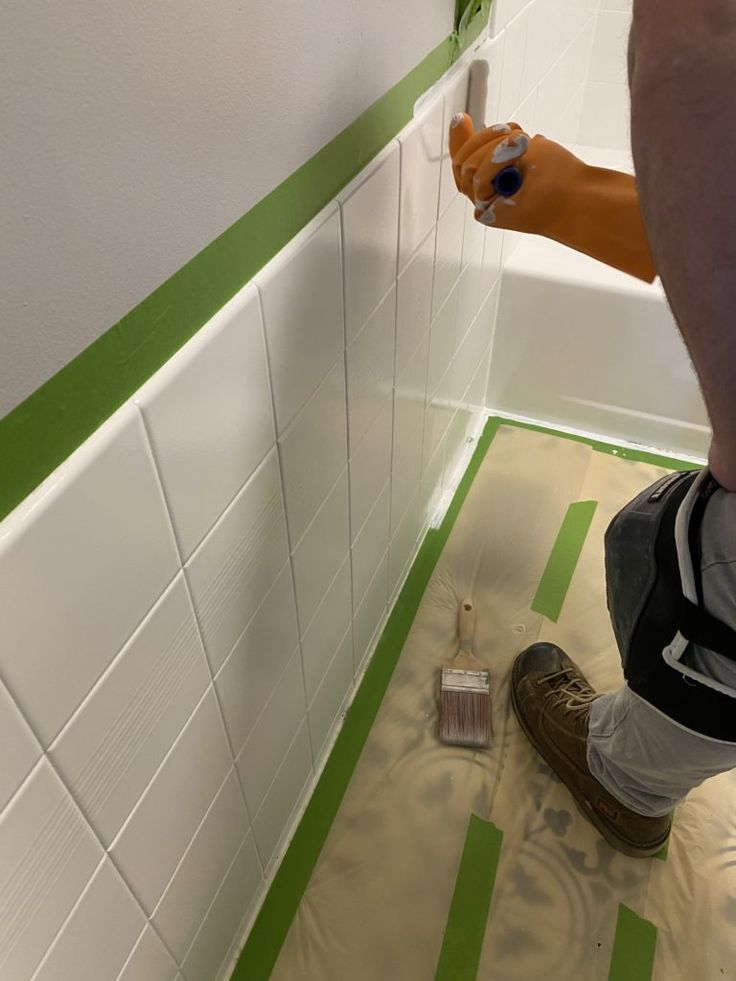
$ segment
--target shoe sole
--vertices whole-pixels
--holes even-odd
[[[626,839],[616,832],[595,809],[585,794],[577,788],[573,780],[569,779],[565,772],[571,773],[571,768],[565,764],[564,758],[558,757],[547,751],[547,747],[538,741],[531,731],[516,700],[516,666],[514,666],[511,682],[511,703],[518,721],[527,738],[537,752],[562,780],[585,818],[593,824],[607,842],[615,849],[630,857],[639,858],[649,858],[659,853],[669,838],[670,830],[654,843],[647,845],[639,845]]]

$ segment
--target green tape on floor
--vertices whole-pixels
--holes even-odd
[[[472,815],[469,824],[434,981],[475,981],[481,955],[484,936],[489,913],[502,842],[502,833],[491,823]]]
[[[465,9],[458,28],[356,120],[169,279],[0,421],[0,521],[12,510],[150,378],[188,340],[359,173],[412,118],[415,101],[441,78],[463,50],[478,36],[488,22],[490,0],[478,0]]]
[[[552,621],[557,622],[597,506],[594,500],[570,505],[552,550],[532,605],[532,610],[542,614]]]
[[[640,917],[621,903],[619,907],[618,920],[608,981],[650,981],[654,964],[657,930],[652,923]]]
[[[373,723],[429,581],[475,476],[498,428],[499,420],[491,419],[486,425],[469,465],[440,527],[428,532],[388,621],[360,687],[347,714],[341,731],[249,936],[232,977],[232,981],[266,981],[269,977],[314,868]]]

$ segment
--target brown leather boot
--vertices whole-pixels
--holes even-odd
[[[587,745],[588,723],[591,704],[598,696],[577,666],[561,649],[552,644],[538,643],[521,653],[514,664],[511,683],[511,700],[520,725],[535,748],[567,786],[584,814],[614,848],[632,857],[649,857],[660,851],[670,834],[671,817],[643,817],[619,802],[591,774],[587,761]]]

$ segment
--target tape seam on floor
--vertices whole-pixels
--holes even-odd
[[[556,539],[540,581],[531,609],[543,615],[553,622],[557,622],[597,507],[597,501],[576,502],[570,505]]]
[[[491,823],[471,814],[452,899],[434,981],[475,981],[479,965],[497,871],[503,835],[501,831]]]
[[[650,981],[653,969],[657,934],[657,930],[654,924],[638,915],[624,905],[620,903],[616,931],[608,981]]]
[[[387,623],[367,671],[344,720],[344,724],[289,847],[271,885],[235,968],[231,981],[265,981],[269,978],[328,834],[387,688],[429,581],[474,479],[500,425],[500,420],[492,418],[487,422],[474,453],[440,527],[428,532]]]

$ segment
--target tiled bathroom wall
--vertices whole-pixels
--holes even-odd
[[[588,82],[585,91],[578,141],[584,145],[629,150],[629,98],[627,76],[627,54],[628,36],[631,20],[632,0],[601,0],[601,7],[598,14]]]
[[[100,981],[210,981],[225,978],[321,767],[430,518],[457,480],[483,412],[503,260],[513,241],[472,221],[471,207],[455,193],[444,146],[448,119],[467,104],[467,58],[422,102],[413,121],[352,183],[0,527],[0,977],[21,981],[91,978]],[[496,0],[488,39],[475,52],[491,64],[485,121],[512,118],[561,140],[577,132],[595,20],[593,7],[579,2]]]

